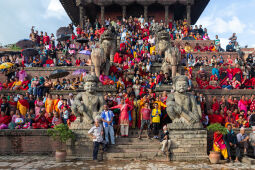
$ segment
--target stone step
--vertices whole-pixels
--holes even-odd
[[[140,139],[136,138],[117,138],[116,140],[116,144],[128,145],[137,144],[154,144],[159,145],[159,140],[151,139],[144,138]]]
[[[118,152],[120,153],[107,153],[105,154],[105,158],[109,160],[115,159],[119,160],[123,159],[127,160],[125,159],[137,159],[141,158],[145,159],[150,160],[156,157],[159,154],[156,152],[136,152],[128,153],[124,153]]]
[[[136,143],[132,145],[120,145],[122,144],[110,146],[110,149],[159,149],[160,147],[161,146],[157,144],[156,146],[156,144],[146,145],[136,144]]]
[[[153,152],[157,153],[159,150],[159,148],[154,148],[146,147],[148,148],[139,149],[141,148],[137,149],[134,148],[130,149],[126,149],[120,148],[122,149],[118,148],[109,148],[107,151],[107,153],[140,153]]]

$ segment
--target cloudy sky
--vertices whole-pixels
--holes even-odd
[[[35,30],[41,30],[55,34],[58,27],[67,25],[71,22],[58,0],[0,0],[0,4],[1,8],[0,13],[0,20],[1,24],[0,29],[0,45],[3,45],[16,42],[21,39],[27,38],[30,32],[31,26],[35,26]],[[255,0],[211,0],[198,21],[197,24],[201,24],[208,29],[209,35],[212,39],[218,34],[224,47],[228,42],[228,38],[235,32],[237,33],[238,39],[241,46],[249,45],[251,47],[255,47],[255,23],[254,18]]]

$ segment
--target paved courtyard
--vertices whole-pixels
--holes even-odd
[[[196,163],[174,162],[158,162],[136,161],[104,161],[99,163],[91,161],[85,161],[70,159],[63,163],[55,163],[54,157],[42,156],[0,156],[0,169],[33,169],[64,170],[74,170],[78,169],[91,170],[138,170],[172,170],[170,169],[177,170],[192,169],[196,170],[201,169],[222,169],[226,170],[239,169],[255,169],[255,165],[250,166],[250,165],[242,163],[232,163],[212,165],[207,162],[205,163]]]

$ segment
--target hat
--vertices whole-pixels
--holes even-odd
[[[71,93],[69,93],[69,96],[73,96],[73,94]]]

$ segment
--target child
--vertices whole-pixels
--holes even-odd
[[[62,117],[64,125],[65,124],[67,124],[67,120],[69,119],[69,112],[66,105],[65,107],[64,105],[63,110]]]
[[[18,114],[16,119],[15,120],[15,125],[16,123],[15,129],[22,129],[24,122],[24,120],[21,116],[21,114]]]
[[[62,121],[59,116],[59,114],[55,111],[53,111],[53,116],[51,125],[52,129],[53,127],[62,123]]]

